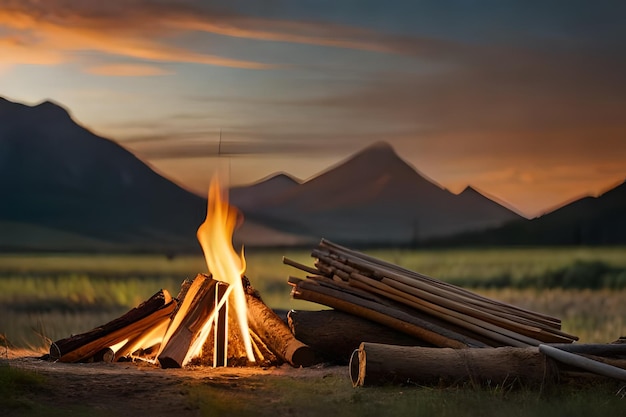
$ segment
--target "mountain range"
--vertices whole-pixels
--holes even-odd
[[[530,220],[521,220],[510,222],[498,228],[489,229],[460,234],[442,239],[437,239],[427,242],[432,245],[440,244],[446,246],[453,245],[457,246],[534,245],[619,245],[626,244],[626,181],[610,189],[598,197],[584,197],[540,217]]]
[[[389,144],[379,141],[305,182],[281,173],[252,185],[230,189],[230,202],[244,213],[245,220],[235,237],[236,242],[251,246],[311,245],[323,237],[345,244],[368,245],[463,244],[474,242],[486,244],[542,244],[624,243],[626,186],[622,184],[599,198],[582,199],[538,219],[527,220],[470,186],[456,195],[430,181],[395,153]],[[195,232],[206,215],[206,200],[159,175],[145,163],[113,141],[96,135],[75,122],[65,108],[48,101],[31,107],[0,98],[0,250],[9,251],[192,252],[200,251]],[[605,220],[622,232],[618,235],[607,226],[598,228]]]
[[[522,217],[469,187],[457,196],[431,182],[400,158],[388,143],[378,142],[366,148],[302,184],[282,173],[256,185],[231,189],[231,202],[242,210],[247,218],[280,230],[286,230],[309,236],[318,236],[358,245],[374,242],[379,244],[416,243],[430,238],[453,235],[461,232],[498,226]]]

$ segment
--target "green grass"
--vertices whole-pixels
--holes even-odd
[[[29,397],[45,387],[45,380],[41,375],[31,372],[14,368],[0,362],[0,409],[5,410],[27,410],[32,409],[35,405]]]
[[[308,416],[333,415],[362,417],[388,415],[398,416],[463,417],[522,417],[533,416],[560,417],[623,415],[626,400],[616,395],[617,387],[613,384],[590,388],[563,387],[547,390],[525,388],[512,390],[501,387],[470,387],[436,388],[408,386],[392,386],[353,389],[347,377],[332,375],[321,379],[277,377],[263,380],[251,378],[247,381],[225,385],[208,384],[192,387],[190,394],[190,400],[194,408],[198,408],[202,416],[223,415],[227,413],[233,416],[265,416],[288,415]]]
[[[204,382],[189,387],[188,400],[191,408],[203,415],[259,416],[296,415],[302,416],[335,415],[364,417],[384,415],[405,416],[500,416],[515,417],[538,416],[591,416],[624,415],[626,400],[616,394],[619,385],[586,387],[562,386],[550,389],[464,386],[455,388],[399,387],[352,388],[349,378],[331,374],[319,379],[279,376],[270,378],[252,377],[226,384]],[[581,342],[602,343],[611,341],[626,333],[626,287],[609,284],[626,269],[626,248],[532,248],[477,250],[392,250],[368,251],[372,255],[425,274],[462,285],[493,298],[562,318],[564,331],[580,336]],[[0,332],[17,345],[38,345],[47,350],[49,341],[86,331],[117,317],[163,288],[176,295],[182,281],[207,270],[202,257],[187,257],[82,255],[40,255],[0,255]],[[289,275],[304,277],[305,273],[282,264],[283,255],[307,265],[314,264],[309,250],[250,250],[246,252],[247,275],[269,305],[275,308],[319,309],[323,307],[308,302],[291,300],[286,280]],[[39,375],[0,364],[0,409],[14,415],[93,415],[93,410],[86,408],[59,408],[42,403],[33,393],[50,389],[46,380]]]
[[[598,342],[612,340],[625,333],[626,307],[621,301],[626,293],[626,247],[601,247],[597,248],[543,248],[424,250],[391,249],[367,251],[372,255],[412,270],[482,292],[488,292],[490,296],[563,318],[565,331],[581,336],[581,341]],[[183,280],[207,269],[202,256],[182,256],[171,259],[156,255],[94,255],[0,254],[0,333],[4,333],[16,344],[45,346],[49,339],[55,340],[88,330],[119,316],[148,298],[162,288],[176,296]],[[313,266],[310,250],[263,250],[251,249],[246,251],[247,275],[270,307],[284,309],[319,309],[324,307],[304,301],[292,300],[286,281],[289,275],[304,277],[306,273],[282,264],[282,256]],[[564,292],[562,287],[575,288]]]

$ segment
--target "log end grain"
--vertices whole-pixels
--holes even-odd
[[[290,359],[291,357],[290,364],[295,367],[310,367],[318,362],[317,357],[314,350],[308,346],[304,344],[298,345],[300,346],[290,345],[288,351],[285,356]]]
[[[158,361],[161,366],[161,368],[165,369],[172,368],[181,368],[181,364],[175,359],[167,356],[159,356]]]

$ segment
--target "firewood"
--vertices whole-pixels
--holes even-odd
[[[330,309],[316,311],[292,310],[287,313],[287,317],[290,329],[296,338],[314,349],[323,361],[338,364],[347,364],[353,351],[359,347],[360,343],[365,341],[378,343],[411,346],[433,346],[423,341],[375,322],[350,314]]]
[[[115,352],[112,361],[119,361],[121,358],[126,357],[139,350],[143,352],[149,351],[154,352],[155,356],[171,320],[171,315],[162,317],[160,321],[156,321],[151,327],[129,339],[124,345]],[[143,354],[143,359],[154,359],[151,357]]]
[[[187,292],[180,308],[171,322],[163,339],[157,358],[162,368],[181,367],[185,365],[185,360],[188,356],[190,348],[207,322],[215,305],[215,297],[214,292],[216,281],[205,275],[199,274],[194,280]]]
[[[250,328],[249,331],[255,361],[251,362],[248,357],[238,325],[238,320],[235,314],[231,310],[227,317],[228,342],[226,355],[226,366],[272,366],[284,364],[284,360],[278,358]],[[211,331],[203,345],[199,356],[190,360],[189,365],[206,366],[215,366],[215,332]]]
[[[423,340],[436,346],[460,348],[475,347],[486,347],[484,343],[435,324],[433,320],[426,320],[422,317],[408,313],[399,309],[348,294],[336,289],[330,288],[304,280],[292,289],[292,296],[296,299],[301,299],[321,304],[374,321]]]
[[[50,345],[50,358],[64,362],[76,362],[88,359],[104,349],[108,348],[135,336],[145,331],[163,320],[168,318],[177,305],[166,290],[160,290],[149,299],[120,317],[87,332],[56,341]]]
[[[295,286],[294,297],[302,297],[298,289],[316,292],[309,301],[318,302],[327,306],[361,315],[376,314],[365,310],[383,306],[406,313],[420,312],[425,320],[432,322],[434,318],[439,326],[435,332],[453,330],[454,334],[460,334],[480,343],[484,346],[513,346],[517,347],[534,346],[544,343],[571,343],[579,338],[562,331],[560,319],[493,300],[459,287],[344,247],[323,239],[311,255],[316,258],[315,270],[289,260],[283,262],[313,274],[303,281],[293,278],[289,279],[290,284]],[[371,306],[364,309],[348,305],[368,298]],[[333,297],[319,295],[324,287],[335,293]],[[436,336],[428,332],[421,335],[431,338]],[[341,299],[342,308],[337,306],[337,298]],[[429,343],[441,346],[428,338]],[[347,297],[352,297],[350,302],[346,302]],[[395,302],[392,307],[387,301]]]
[[[529,384],[547,384],[565,380],[578,380],[585,377],[596,378],[596,375],[585,374],[577,370],[554,361],[542,354],[537,346],[524,348],[506,347],[456,350],[458,349],[399,346],[371,343],[362,343],[352,356],[350,362],[350,377],[354,386],[380,385],[389,383],[404,384],[409,383],[421,385],[456,385],[466,383],[500,385],[516,383]],[[626,360],[604,360],[613,367],[620,367],[621,373],[626,366]]]
[[[288,327],[282,319],[262,301],[260,297],[251,287],[246,287],[246,297],[248,308],[248,319],[250,328],[270,349],[274,353],[281,359],[295,367],[308,367],[312,365],[316,362],[315,352],[308,346],[300,341],[293,335]]]
[[[356,251],[354,251],[326,240],[322,239],[319,247],[334,251],[344,257],[346,264],[359,266],[364,269],[370,271],[373,277],[381,278],[386,277],[398,280],[408,285],[419,285],[420,282],[429,285],[429,290],[435,292],[439,289],[446,292],[444,294],[449,297],[454,295],[464,297],[477,303],[485,303],[508,310],[514,314],[521,317],[527,317],[537,321],[541,321],[554,326],[560,326],[560,319],[491,299],[454,285],[401,267]]]
[[[452,303],[444,299],[441,305],[429,302],[422,298],[416,297],[409,292],[404,292],[394,287],[386,285],[386,282],[379,282],[375,280],[370,280],[365,277],[361,277],[355,285],[361,288],[367,288],[378,294],[384,295],[392,299],[441,319],[459,326],[475,333],[486,337],[500,344],[520,347],[537,345],[541,343],[539,340],[528,337],[520,333],[508,329],[520,329],[513,326],[501,327],[492,323],[502,323],[495,317],[490,317],[481,312],[472,312],[477,315],[485,317],[487,320],[480,319],[475,317],[471,314],[467,314],[451,309],[446,308],[442,305],[451,305]],[[463,306],[457,308],[467,313],[468,309]]]

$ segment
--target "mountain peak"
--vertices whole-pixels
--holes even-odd
[[[60,105],[50,100],[44,100],[38,104],[32,107],[32,108],[44,113],[44,114],[56,117],[64,117],[71,118],[71,117],[67,109]]]
[[[256,183],[267,182],[272,182],[288,184],[300,184],[302,181],[295,177],[290,174],[283,171],[280,171],[262,179]]]
[[[32,117],[43,118],[46,122],[55,121],[60,121],[65,122],[71,119],[71,117],[67,109],[60,105],[50,100],[46,100],[34,105],[25,104],[13,101],[4,97],[0,97],[0,109],[7,112],[11,112],[12,116],[8,116],[7,119],[10,120],[25,118],[32,123]]]
[[[384,155],[392,156],[397,158],[398,156],[391,144],[385,141],[377,141],[367,146],[355,155],[364,154],[375,154],[379,156]]]

